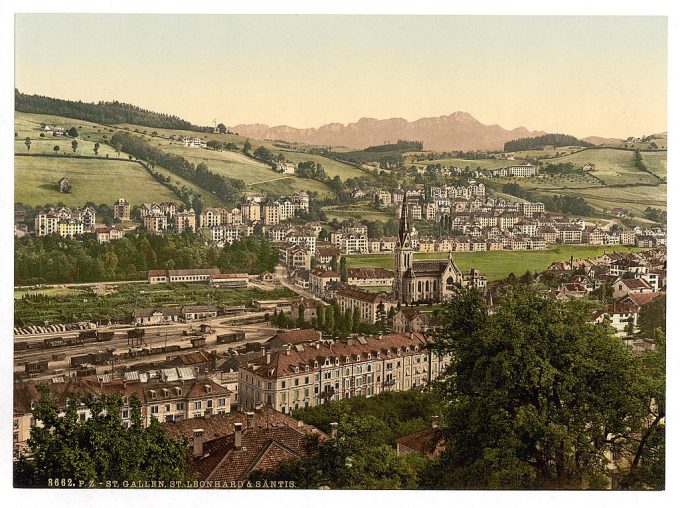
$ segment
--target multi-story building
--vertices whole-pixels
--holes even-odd
[[[325,296],[327,285],[331,282],[340,282],[340,275],[335,271],[318,268],[310,271],[310,289],[316,296]]]
[[[207,228],[220,225],[222,222],[222,210],[218,208],[206,208],[202,210],[199,216],[199,228]]]
[[[374,293],[351,287],[339,289],[336,297],[338,305],[343,313],[348,310],[353,312],[355,308],[359,309],[361,321],[372,325],[382,318],[386,318],[388,313],[391,308],[396,307],[397,302],[391,299],[387,293]],[[382,312],[385,316],[380,316]]]
[[[159,213],[155,213],[144,216],[142,220],[144,228],[151,233],[156,234],[160,234],[167,230],[168,226],[168,218],[165,214]]]
[[[274,225],[279,224],[280,220],[279,212],[280,210],[279,204],[276,202],[268,202],[263,205],[262,210],[262,217],[264,225]]]
[[[261,207],[259,203],[251,201],[249,201],[241,205],[241,210],[242,214],[243,222],[252,222],[261,220]]]
[[[120,198],[113,204],[113,209],[114,219],[126,220],[130,220],[130,209],[131,211],[130,203],[124,198]]]
[[[124,233],[120,227],[113,226],[115,227],[99,227],[95,228],[95,232],[96,238],[99,243],[107,243],[112,240],[116,240],[121,239],[124,235]]]
[[[192,207],[191,209],[180,212],[175,213],[173,218],[174,226],[175,231],[179,234],[185,231],[189,231],[196,232],[196,215]]]
[[[508,176],[521,177],[531,177],[537,175],[537,170],[535,165],[528,163],[524,165],[515,165],[506,167]]]
[[[317,406],[331,400],[340,400],[357,396],[370,397],[386,391],[402,391],[414,388],[421,388],[439,376],[450,362],[449,356],[440,356],[428,350],[426,339],[420,333],[393,334],[376,337],[362,337],[332,342],[318,341],[286,348],[282,351],[272,352],[263,351],[262,356],[246,361],[239,366],[239,399],[244,408],[251,409],[262,407],[273,408],[283,413],[289,413],[297,408]]]

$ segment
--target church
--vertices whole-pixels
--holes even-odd
[[[452,297],[455,293],[457,286],[464,284],[464,276],[454,262],[450,253],[448,259],[435,259],[417,260],[413,259],[414,252],[412,246],[408,221],[408,206],[405,194],[402,206],[398,243],[395,252],[395,272],[393,294],[395,300],[403,304],[409,304],[419,302],[442,302]]]

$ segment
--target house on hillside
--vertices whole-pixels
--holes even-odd
[[[63,178],[58,181],[58,184],[59,192],[66,193],[70,193],[72,188],[72,186],[70,182],[67,178]]]

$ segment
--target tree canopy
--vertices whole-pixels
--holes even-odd
[[[649,383],[645,381],[643,365],[608,328],[588,323],[588,308],[580,302],[564,303],[529,288],[518,286],[511,290],[493,315],[487,315],[482,297],[474,290],[464,291],[445,307],[441,315],[445,327],[435,335],[434,350],[452,355],[452,362],[438,388],[450,405],[446,416],[447,430],[446,452],[432,474],[434,486],[449,488],[594,488],[607,486],[606,453],[637,436],[647,427],[650,415]]]
[[[15,467],[14,482],[16,487],[47,487],[50,479],[71,479],[75,487],[102,487],[106,481],[185,481],[193,479],[186,462],[186,441],[172,437],[163,430],[154,418],[146,429],[142,425],[140,400],[135,396],[130,398],[132,426],[125,428],[121,419],[122,403],[121,397],[105,395],[83,400],[93,417],[79,422],[78,414],[79,400],[71,400],[62,417],[48,390],[42,387],[42,396],[33,413],[37,421],[42,422],[43,426],[32,425],[29,441],[30,457],[22,456]]]

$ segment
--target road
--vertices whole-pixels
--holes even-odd
[[[282,285],[287,288],[299,295],[307,299],[314,300],[324,305],[327,305],[327,303],[309,291],[302,288],[291,283],[287,277],[287,272],[286,268],[279,265],[275,266],[275,275],[281,284]]]

